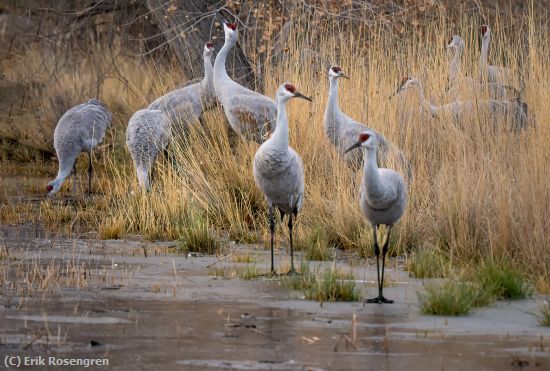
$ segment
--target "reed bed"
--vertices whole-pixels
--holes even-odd
[[[461,34],[466,44],[461,70],[469,76],[477,76],[479,19],[449,20],[439,15],[396,38],[383,23],[365,25],[342,21],[327,15],[295,14],[284,57],[255,61],[263,79],[263,93],[272,97],[281,82],[290,81],[302,92],[313,97],[313,103],[298,101],[289,104],[290,144],[303,158],[306,180],[304,207],[298,219],[297,238],[306,247],[309,239],[326,250],[335,247],[371,254],[370,229],[359,210],[357,196],[362,171],[346,166],[329,142],[323,131],[323,117],[328,91],[327,64],[338,64],[351,79],[340,82],[339,100],[342,111],[380,132],[403,151],[412,165],[414,176],[409,182],[409,203],[405,214],[393,233],[392,254],[400,254],[433,248],[455,266],[489,260],[505,260],[537,284],[539,290],[548,291],[550,287],[550,116],[550,51],[548,28],[544,17],[527,9],[524,14],[501,15],[491,20],[492,40],[489,57],[490,63],[511,67],[525,79],[522,95],[537,126],[522,132],[514,132],[489,117],[471,115],[458,126],[450,120],[438,120],[416,114],[417,100],[411,91],[389,100],[403,76],[414,76],[422,81],[426,96],[436,104],[448,103],[445,92],[449,55],[444,46],[453,34]],[[161,158],[156,167],[153,190],[148,193],[139,191],[129,155],[122,151],[124,124],[133,112],[179,84],[177,75],[145,60],[138,69],[135,62],[122,62],[118,69],[125,82],[118,79],[101,85],[101,98],[115,110],[117,124],[110,140],[116,145],[101,156],[104,171],[99,180],[104,199],[95,226],[104,238],[118,237],[126,233],[140,233],[151,239],[180,239],[199,224],[209,240],[214,235],[245,243],[266,241],[268,236],[266,203],[253,181],[252,163],[257,144],[244,142],[229,135],[223,112],[219,108],[206,113],[203,127],[197,123],[185,138],[176,137],[170,146],[177,166]],[[278,223],[279,245],[287,245],[286,230]]]

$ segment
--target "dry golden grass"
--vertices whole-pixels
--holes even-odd
[[[493,257],[504,258],[527,275],[542,289],[550,287],[550,112],[548,87],[550,83],[550,49],[547,24],[528,12],[514,15],[515,29],[507,29],[508,18],[496,18],[491,21],[493,36],[489,59],[494,64],[507,65],[525,77],[524,98],[540,126],[521,133],[493,129],[493,122],[487,117],[470,117],[459,128],[449,121],[414,116],[402,123],[398,103],[415,108],[413,93],[393,100],[387,100],[404,75],[412,75],[422,80],[427,98],[439,104],[447,103],[444,92],[449,56],[443,46],[452,34],[460,34],[466,43],[462,69],[470,76],[477,76],[478,46],[478,20],[464,19],[452,23],[444,18],[436,18],[399,39],[389,34],[383,25],[366,28],[349,25],[342,27],[330,18],[320,18],[317,29],[298,22],[291,26],[288,48],[284,62],[263,64],[265,94],[272,96],[282,82],[291,80],[303,93],[314,96],[314,103],[299,101],[289,104],[290,145],[301,155],[305,166],[306,188],[304,206],[297,225],[298,237],[310,235],[310,229],[322,226],[329,244],[344,249],[370,251],[370,229],[359,211],[357,197],[360,172],[353,171],[343,163],[326,138],[322,126],[328,88],[325,60],[340,65],[351,78],[340,83],[340,107],[347,114],[377,130],[402,149],[413,165],[414,177],[410,183],[408,208],[392,237],[392,253],[401,253],[421,245],[436,246],[458,265]],[[257,145],[238,141],[233,145],[228,137],[223,112],[215,110],[206,114],[205,127],[196,127],[185,141],[178,139],[170,146],[176,157],[177,169],[172,169],[166,160],[159,160],[153,191],[149,193],[139,191],[128,154],[122,153],[124,124],[132,113],[154,97],[177,85],[177,78],[153,65],[141,65],[125,60],[117,67],[128,83],[113,79],[101,86],[101,98],[115,111],[117,123],[109,141],[116,146],[101,157],[105,171],[96,187],[106,193],[94,222],[104,238],[117,237],[125,233],[140,233],[150,238],[178,239],[183,235],[190,215],[201,214],[216,231],[236,241],[257,242],[267,237],[266,205],[252,178],[252,161]],[[279,242],[287,245],[286,227],[278,226]],[[144,93],[132,98],[126,90]],[[319,53],[303,53],[307,49]],[[74,86],[74,78],[67,86]]]

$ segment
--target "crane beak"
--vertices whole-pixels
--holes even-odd
[[[222,22],[223,23],[230,23],[224,15],[219,11],[217,11],[216,14],[217,18],[219,18]]]
[[[344,152],[347,153],[355,149],[360,147],[362,143],[361,141],[358,141],[350,147]]]
[[[294,94],[294,97],[297,98],[301,98],[309,101],[312,102],[312,99],[309,97],[305,96],[299,92],[296,91]]]
[[[401,85],[396,91],[389,96],[388,100],[390,100],[401,91]]]
[[[340,77],[341,77],[349,80],[350,78],[346,75],[343,73],[342,73],[337,76]]]

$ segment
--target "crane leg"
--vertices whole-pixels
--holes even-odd
[[[93,170],[92,163],[92,154],[93,153],[89,152],[89,158],[88,177],[88,194],[91,194],[92,192],[92,174]]]
[[[269,216],[270,230],[271,238],[270,242],[271,252],[271,273],[273,274],[275,273],[274,266],[274,242],[275,226],[275,222],[273,212],[273,205],[269,204]]]
[[[378,246],[376,231],[376,226],[374,226],[374,232],[375,253],[377,260],[377,268],[378,290],[378,296],[374,298],[368,299],[364,303],[393,303],[393,300],[386,299],[383,295],[384,270],[385,268],[385,256],[388,250],[389,240],[390,240],[391,226],[388,229],[387,238],[383,246],[382,251],[382,269],[380,272],[379,266],[379,262],[380,250]]]
[[[291,212],[290,211],[289,216],[288,226],[289,230],[290,252],[291,262],[291,268],[289,274],[295,274],[296,272],[294,267],[293,256],[293,213]]]
[[[387,238],[384,244],[382,251],[382,265],[381,278],[381,282],[379,290],[379,297],[383,303],[393,303],[393,300],[387,299],[383,296],[382,292],[384,283],[385,259],[388,249],[392,227],[393,226],[389,226],[388,229]]]
[[[77,170],[76,165],[77,159],[75,159],[73,165],[73,171],[72,169],[73,176],[72,193],[73,197],[76,193]]]

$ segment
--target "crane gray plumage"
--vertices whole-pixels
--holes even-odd
[[[139,184],[146,190],[150,189],[150,184],[149,175],[152,167],[159,153],[165,150],[169,143],[171,136],[171,125],[169,117],[161,110],[142,109],[138,111],[130,118],[126,133],[126,144],[133,160]]]
[[[500,83],[506,86],[512,87],[518,91],[523,91],[523,83],[515,73],[510,68],[491,65],[488,62],[488,53],[491,40],[491,28],[487,25],[482,25],[480,28],[480,32],[482,41],[479,65],[479,81],[482,83],[491,82],[496,83]]]
[[[76,159],[81,152],[87,152],[89,156],[88,179],[88,192],[91,193],[92,162],[92,150],[101,143],[104,137],[106,129],[111,126],[112,118],[111,112],[97,99],[91,99],[87,102],[76,106],[65,112],[58,122],[54,131],[54,144],[59,164],[59,168],[57,177],[47,185],[46,189],[50,197],[59,191],[63,182],[70,174],[72,169],[74,170],[74,176],[73,191],[76,183]]]
[[[378,136],[373,131],[365,131],[358,135],[358,140],[346,152],[359,148],[363,148],[364,156],[364,167],[362,180],[360,188],[360,197],[359,202],[362,213],[371,224],[373,228],[374,250],[376,258],[377,268],[378,296],[365,302],[371,303],[390,303],[394,302],[383,297],[385,259],[388,249],[392,227],[403,216],[407,203],[407,190],[405,182],[402,176],[393,170],[385,168],[378,168],[377,159]],[[386,225],[388,229],[386,240],[382,249],[382,268],[380,272],[379,261],[380,251],[378,243],[377,228],[381,225]]]
[[[397,147],[392,144],[381,134],[363,124],[356,121],[346,115],[339,109],[338,100],[338,78],[348,78],[338,66],[332,66],[328,69],[329,85],[329,95],[324,116],[324,127],[325,133],[330,141],[344,158],[348,164],[360,164],[362,160],[361,153],[355,152],[346,154],[345,150],[355,143],[360,133],[366,130],[368,130],[377,136],[378,144],[378,158],[381,163],[386,164],[391,158],[410,178],[413,174],[409,164],[404,155]]]
[[[496,119],[495,124],[498,124],[498,120],[503,120],[511,125],[512,130],[526,129],[529,123],[527,112],[527,106],[522,102],[517,99],[503,101],[497,100],[459,101],[439,106],[434,105],[428,102],[425,98],[422,85],[419,80],[412,77],[404,77],[396,93],[399,93],[411,88],[415,88],[417,92],[421,107],[435,118],[446,118],[452,120],[460,125],[467,115],[476,114],[486,114],[488,117]]]
[[[289,145],[289,135],[286,105],[290,99],[296,97],[311,100],[298,92],[292,84],[284,83],[278,90],[276,94],[277,108],[277,126],[272,136],[260,146],[254,157],[253,170],[255,182],[264,195],[268,204],[271,236],[271,271],[274,272],[274,239],[275,225],[273,211],[274,207],[278,208],[283,217],[286,213],[289,217],[289,226],[291,258],[291,272],[294,272],[293,257],[293,241],[292,237],[293,217],[297,215],[302,206],[304,190],[304,172],[301,158]]]
[[[225,65],[227,55],[237,40],[238,34],[235,24],[224,24],[225,41],[215,60],[213,78],[215,92],[218,99],[221,104],[231,127],[236,133],[259,143],[262,143],[267,134],[274,131],[277,114],[277,108],[275,102],[270,98],[239,85],[228,76]]]
[[[463,75],[461,69],[461,61],[464,48],[464,41],[460,36],[454,35],[449,42],[447,49],[453,52],[448,71],[448,79],[447,94],[453,101],[462,100],[474,100],[483,98],[486,96],[493,99],[500,100],[505,100],[508,95],[508,91],[518,97],[520,92],[511,87],[505,87],[501,82],[489,82],[481,83],[469,77]]]
[[[213,48],[213,44],[209,42],[205,44],[203,53],[204,73],[203,79],[199,82],[190,84],[170,92],[152,102],[147,108],[151,110],[159,110],[163,111],[177,128],[182,128],[184,131],[200,119],[203,113],[216,105],[216,97],[213,82],[213,69],[211,59]]]

